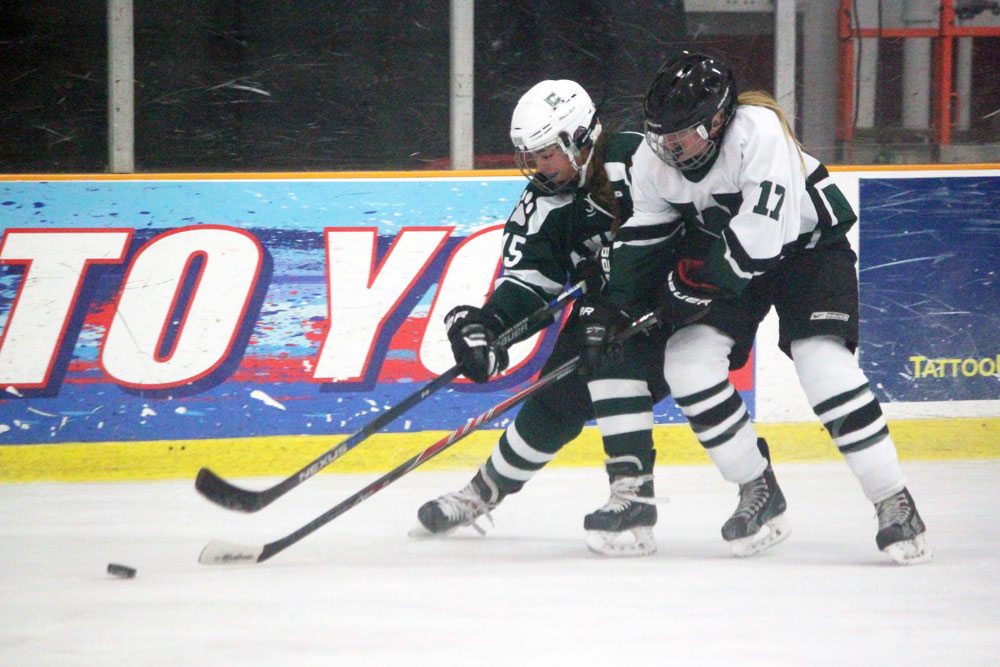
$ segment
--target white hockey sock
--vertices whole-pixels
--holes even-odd
[[[845,461],[860,483],[864,494],[872,503],[876,503],[902,490],[906,484],[906,479],[899,465],[895,447],[892,440],[888,438],[870,447],[844,455]]]
[[[899,466],[895,447],[879,405],[855,357],[839,337],[819,336],[793,342],[791,348],[793,358],[802,388],[817,415],[826,427],[849,467],[858,479],[866,496],[875,503],[902,489],[906,481]]]
[[[727,443],[706,450],[712,461],[726,480],[738,484],[744,484],[760,476],[769,464],[757,447],[757,434],[752,422],[747,421],[741,429]]]
[[[664,362],[664,374],[676,401],[684,413],[697,437],[725,479],[738,484],[746,483],[760,475],[768,464],[757,446],[757,434],[746,407],[728,379],[729,369],[729,355],[734,341],[715,328],[704,325],[693,325],[683,328],[671,336],[667,344]]]

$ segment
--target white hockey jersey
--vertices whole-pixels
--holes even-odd
[[[699,278],[734,294],[742,290],[754,276],[764,273],[784,256],[843,236],[857,217],[820,162],[804,152],[785,133],[777,114],[765,107],[740,105],[726,131],[716,159],[705,170],[686,174],[661,162],[646,143],[638,148],[632,168],[633,216],[620,228],[612,259],[611,288],[636,296],[636,285],[624,286],[622,280],[634,283],[642,274],[648,277],[651,264],[674,263],[679,255],[704,260],[707,266]],[[661,267],[653,275],[658,276],[671,267]]]

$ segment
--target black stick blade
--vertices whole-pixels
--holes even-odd
[[[226,481],[204,466],[199,470],[195,484],[196,489],[209,500],[225,508],[249,513],[258,511],[267,505],[265,493],[243,489]]]

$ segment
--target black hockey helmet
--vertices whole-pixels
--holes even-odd
[[[737,90],[732,70],[722,62],[709,56],[683,50],[672,55],[658,71],[646,94],[644,102],[644,117],[647,140],[656,154],[668,164],[684,171],[699,168],[715,155],[725,130],[732,118],[736,107]],[[695,156],[682,159],[664,145],[664,139],[690,129],[695,130],[707,143],[705,150]],[[714,137],[708,138],[718,111],[723,111],[720,127]]]

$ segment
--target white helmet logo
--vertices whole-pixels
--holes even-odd
[[[562,98],[555,92],[552,92],[543,100],[548,104],[554,109],[561,103],[563,102]]]

